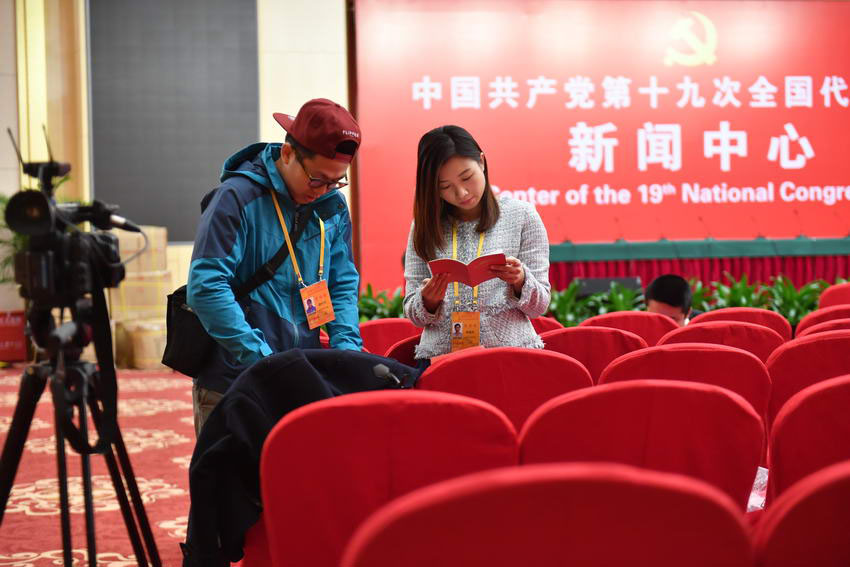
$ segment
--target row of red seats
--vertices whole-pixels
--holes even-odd
[[[850,373],[850,329],[811,334],[781,344],[766,356],[759,356],[758,341],[751,344],[742,339],[766,329],[745,323],[714,322],[681,328],[693,334],[681,334],[694,342],[672,342],[651,348],[639,337],[630,332],[612,328],[584,326],[558,329],[541,334],[546,350],[568,356],[585,368],[592,384],[639,378],[671,379],[705,382],[729,388],[744,396],[765,419],[769,427],[784,403],[795,393],[807,386],[828,378]],[[475,349],[436,359],[420,380],[420,387],[445,390],[472,396],[483,395],[493,386],[490,376],[502,376],[503,381],[516,381],[516,391],[506,401],[513,400],[513,407],[497,403],[495,399],[484,398],[502,408],[513,419],[525,418],[533,409],[526,400],[532,398],[540,403],[552,395],[583,386],[583,371],[564,367],[557,370],[542,367],[532,373],[528,353],[516,352],[514,363],[494,353],[494,349]],[[412,365],[413,349],[419,337],[410,337],[391,347],[386,355]],[[731,345],[711,344],[710,333],[741,339]],[[551,375],[548,386],[535,383],[547,380],[541,374]]]
[[[850,491],[850,460],[814,474],[783,496],[752,534],[724,495],[697,481],[679,476],[608,464],[541,465],[489,471],[467,476],[421,489],[388,504],[369,518],[354,535],[344,555],[342,567],[433,567],[454,567],[510,565],[607,567],[614,565],[665,567],[803,567],[842,567],[850,563],[847,526]]]
[[[441,392],[370,392],[329,399],[300,408],[282,419],[267,438],[260,465],[264,513],[262,522],[249,532],[244,567],[278,564],[337,566],[347,540],[369,515],[391,500],[434,483],[491,468],[557,462],[614,462],[656,471],[688,475],[672,484],[701,487],[693,490],[722,503],[727,520],[742,529],[743,514],[761,454],[762,421],[745,399],[725,389],[704,384],[643,380],[586,388],[552,399],[534,412],[518,435],[506,416],[487,402]],[[680,528],[715,544],[729,534],[687,507],[678,511],[682,526],[663,529],[678,504],[667,510],[668,499],[653,489],[652,474],[642,472],[625,487],[588,492],[586,498],[556,490],[542,478],[509,471],[492,474],[526,479],[527,491],[540,492],[541,500],[530,508],[539,517],[531,526],[547,535],[559,530],[569,543],[586,529],[596,533],[606,524],[618,534],[632,529],[642,544],[633,549],[626,541],[612,540],[608,543],[635,557],[646,551],[656,561],[662,542],[679,564],[724,565],[728,563],[691,563],[687,549],[698,550],[677,535]],[[850,375],[814,386],[796,396],[783,411],[772,434],[770,494],[775,498],[756,530],[777,529],[774,514],[787,513],[786,494],[797,495],[790,485],[829,464],[850,457],[845,440],[850,430],[846,409],[850,396]],[[425,565],[430,563],[408,562],[407,552],[380,536],[396,514],[381,512],[383,520],[366,523],[352,544],[348,565]],[[484,509],[472,508],[469,515],[458,515],[501,543],[519,542],[515,554],[524,546],[521,527],[516,541],[493,529],[527,521],[512,495],[499,493]],[[837,513],[845,524],[850,518],[846,489],[843,504],[826,513],[821,506],[812,522],[797,522],[792,538],[817,538],[835,525]],[[447,524],[433,524],[411,534],[440,548],[442,535],[427,539],[454,521],[447,518]],[[425,495],[389,505],[395,510],[408,510],[410,505],[453,490],[431,486]],[[483,562],[453,563],[454,554],[445,549],[446,559],[430,565],[505,564]],[[375,563],[357,557],[366,548],[386,559]],[[487,557],[480,540],[471,538],[469,548]],[[442,510],[451,518],[450,507],[438,504],[429,514]],[[835,545],[848,557],[850,540]],[[577,560],[591,549],[578,545]],[[481,478],[470,485],[495,487]],[[582,565],[618,564],[580,561]],[[829,432],[820,430],[824,422],[831,424]],[[630,561],[634,564],[673,565]],[[643,503],[632,507],[634,497]]]
[[[806,315],[796,328],[796,337],[812,332],[850,328],[850,282],[829,287],[820,296],[819,309]],[[655,314],[626,311],[608,313],[589,318],[580,324],[587,326],[598,326],[613,327],[632,332],[644,339],[649,346],[657,345],[664,335],[678,328],[669,318]],[[758,324],[773,330],[785,341],[792,339],[792,328],[788,321],[780,314],[766,309],[736,307],[715,310],[697,315],[692,323],[703,323],[715,321],[736,321]],[[360,325],[365,348],[368,352],[383,354],[396,342],[407,337],[421,334],[422,330],[405,319],[391,319],[368,320]],[[537,332],[541,333],[563,327],[557,320],[547,317],[540,317],[531,321]],[[327,347],[328,337],[323,334],[323,343]],[[816,329],[811,327],[825,324],[829,326]]]
[[[733,342],[751,344],[764,361],[772,350],[792,338],[792,328],[786,319],[778,313],[765,309],[741,307],[714,310],[699,315],[686,327],[680,328],[668,317],[654,313],[631,311],[612,312],[592,317],[583,321],[579,326],[596,326],[616,328],[636,334],[650,346],[675,342],[701,342],[694,340],[700,332],[697,325],[716,323],[708,326],[708,331],[702,331],[707,342],[726,344]],[[403,318],[391,318],[366,321],[359,326],[366,351],[383,355],[398,341],[421,334],[422,330]],[[811,333],[850,328],[850,304],[841,304],[819,309],[808,314],[797,326],[796,336],[800,337]],[[563,328],[557,320],[547,317],[532,319],[536,332],[542,333]],[[734,332],[722,333],[723,326],[730,321],[742,323],[741,327]],[[323,335],[323,344],[327,345],[327,337]]]

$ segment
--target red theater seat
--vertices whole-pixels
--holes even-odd
[[[831,286],[825,289],[820,295],[818,305],[820,309],[838,305],[846,305],[850,304],[850,282],[837,284]]]
[[[384,355],[385,357],[395,359],[405,364],[412,366],[416,366],[415,353],[415,346],[417,346],[420,340],[421,335],[415,335],[401,340],[390,347]]]
[[[768,497],[772,500],[802,478],[831,464],[850,459],[850,374],[820,382],[804,389],[790,398],[777,415],[770,437]]]
[[[468,350],[456,353],[449,357],[438,359],[421,375],[416,387],[420,389],[441,391],[468,396],[483,400],[502,410],[518,431],[532,412],[545,402],[564,393],[591,386],[592,382],[588,371],[575,359],[559,353],[542,350],[510,347]]]
[[[781,336],[773,330],[762,325],[737,321],[712,321],[703,323],[693,323],[670,332],[659,340],[659,345],[678,343],[700,343],[719,344],[742,349],[752,353],[764,363],[775,349],[785,343]]]
[[[679,327],[670,317],[656,313],[636,311],[620,311],[598,315],[582,321],[579,326],[592,326],[609,327],[631,332],[643,338],[648,346],[654,346],[663,335]]]
[[[765,416],[770,396],[771,382],[765,365],[753,354],[737,348],[720,345],[697,343],[680,343],[650,347],[624,355],[613,361],[602,373],[598,384],[645,379],[672,380],[705,383],[726,388],[739,394],[749,402],[760,416]]]
[[[796,335],[798,336],[809,327],[830,320],[837,319],[850,318],[850,305],[836,305],[834,306],[821,308],[811,312],[801,319],[796,328]]]
[[[375,567],[570,566],[593,567],[629,566],[656,567],[752,567],[752,553],[742,516],[725,494],[695,479],[607,463],[603,464],[540,465],[488,471],[431,486],[396,500],[373,515],[358,530],[347,548],[341,567]]]
[[[785,341],[790,340],[792,336],[792,329],[790,324],[786,318],[778,313],[767,309],[747,307],[730,307],[709,311],[695,316],[690,323],[699,323],[715,321],[734,321],[747,322],[762,325],[772,329],[778,333]]]
[[[271,558],[264,517],[261,515],[258,521],[246,532],[243,549],[244,553],[244,557],[238,564],[239,567],[274,567],[274,563]]]
[[[406,318],[383,318],[362,322],[359,326],[364,348],[370,353],[383,354],[393,345],[404,338],[421,335],[423,329],[416,326]]]
[[[621,463],[658,471],[684,474],[707,482],[727,493],[743,512],[746,508],[762,452],[764,437],[762,420],[742,397],[726,389],[704,384],[653,380],[641,380],[599,386],[566,394],[549,401],[530,416],[520,435],[520,460],[521,464],[555,462],[584,462],[601,461]]]
[[[425,485],[485,469],[512,465],[518,461],[514,428],[503,414],[485,402],[445,393],[414,391],[382,391],[351,394],[309,404],[288,414],[273,429],[264,446],[261,461],[261,489],[268,540],[274,564],[319,567],[337,567],[345,544],[358,525],[372,512],[390,500]]]
[[[797,338],[813,334],[835,330],[841,330],[850,329],[850,318],[845,318],[843,319],[834,319],[826,321],[806,327],[803,331],[797,334]]]
[[[768,427],[772,423],[780,409],[792,396],[806,387],[824,380],[850,373],[850,330],[838,330],[809,335],[797,338],[784,344],[773,353],[766,364],[772,383],[771,397],[768,409]]]
[[[539,334],[548,331],[563,328],[563,326],[557,319],[550,317],[538,317],[530,320],[535,330]]]
[[[850,474],[850,461],[845,461],[821,470],[799,481],[782,494],[766,511],[754,530],[753,539],[758,567],[845,567],[850,564]]]
[[[641,337],[627,331],[604,327],[593,327],[587,326],[566,328],[545,332],[540,335],[547,350],[561,353],[576,359],[590,372],[591,377],[595,383],[606,366],[612,361],[622,355],[646,347],[646,343]]]

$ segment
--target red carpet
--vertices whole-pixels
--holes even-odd
[[[192,421],[191,380],[177,373],[127,370],[119,372],[119,422],[164,566],[177,567],[182,563],[178,542],[184,541],[189,504],[188,467],[195,439]],[[46,388],[37,409],[0,532],[0,567],[44,567],[62,565],[59,502],[51,396]],[[105,567],[135,567],[136,563],[109,476],[102,455],[93,455],[92,460],[97,548],[97,565]],[[79,456],[68,447],[68,468],[71,509],[72,537],[75,565],[88,565]],[[17,397],[22,368],[0,371],[0,445],[5,441]]]

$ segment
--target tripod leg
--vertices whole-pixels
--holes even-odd
[[[72,546],[70,520],[70,509],[68,489],[67,466],[65,448],[65,439],[62,430],[60,416],[55,415],[55,434],[57,450],[57,467],[60,497],[60,514],[61,530],[63,546],[63,559],[65,567],[72,567]]]
[[[125,445],[119,427],[114,443],[118,461],[111,450],[105,454],[106,461],[116,489],[116,493],[120,493],[117,486],[121,486],[119,502],[122,506],[122,511],[139,567],[147,567],[146,555],[139,539],[134,519],[130,511],[123,488],[122,477],[122,472],[130,495],[140,531],[147,549],[147,554],[153,567],[162,567],[158,551],[136,481]],[[100,423],[101,417],[100,411],[96,403],[91,403],[91,409],[93,420],[96,425]],[[127,505],[127,512],[124,511],[124,505]]]
[[[153,567],[162,567],[161,561],[141,496],[123,439],[119,429],[115,442],[116,453],[131,497],[136,514],[148,552]]]
[[[110,445],[108,449],[103,455],[108,469],[128,534],[139,567],[148,567],[146,555],[132,511],[112,446]],[[89,403],[95,425],[100,432],[100,417],[96,400],[90,398]]]
[[[0,459],[0,525],[2,525],[3,518],[33,417],[39,400],[44,390],[46,382],[46,377],[35,365],[27,368],[22,378],[17,403]]]
[[[81,456],[81,466],[83,490],[85,507],[86,532],[89,566],[96,567],[97,560],[95,530],[95,523],[92,491],[91,462],[90,455],[84,452]],[[79,404],[79,426],[80,432],[85,443],[88,444],[88,426],[86,416],[87,387],[84,382],[82,399]]]

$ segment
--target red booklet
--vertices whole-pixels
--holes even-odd
[[[490,266],[505,265],[506,259],[504,253],[493,253],[478,258],[466,264],[457,260],[449,259],[439,259],[428,262],[432,275],[443,273],[449,274],[450,282],[460,282],[472,287],[476,286],[483,282],[496,277],[498,277],[490,271]]]

